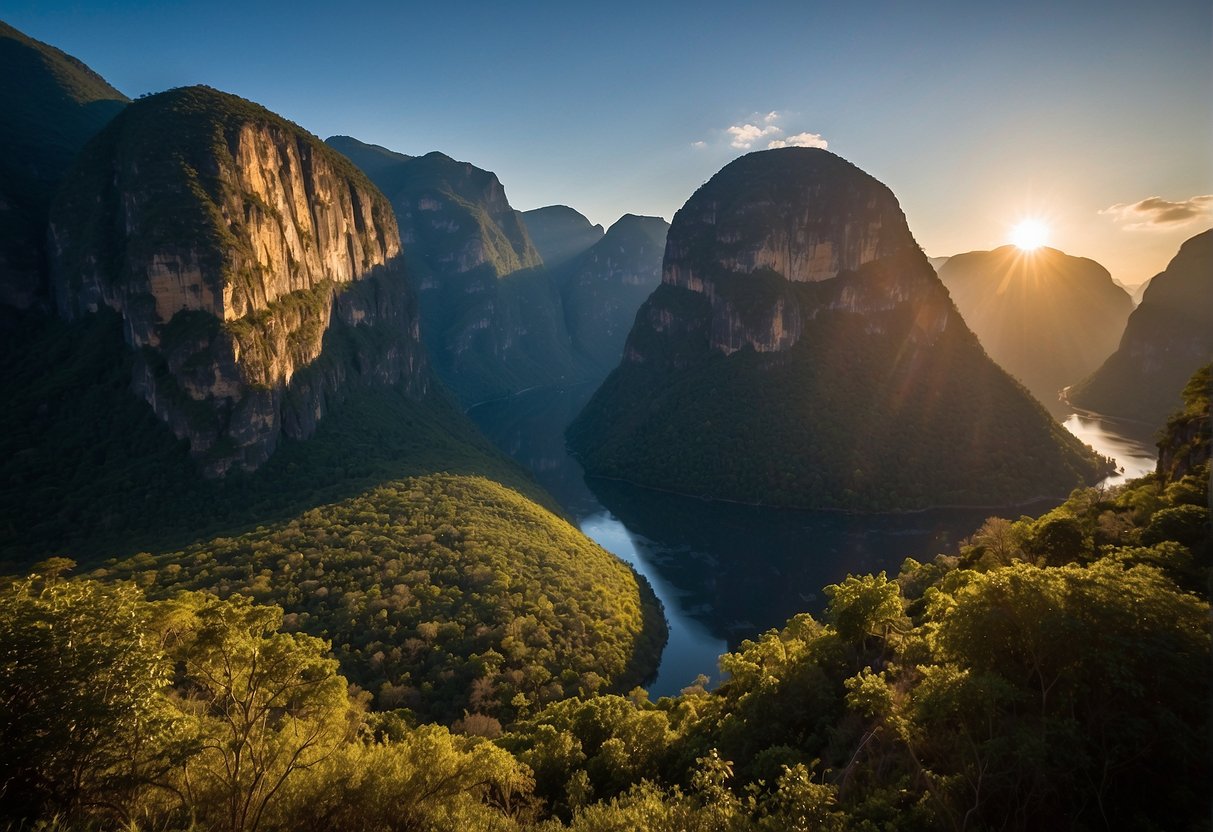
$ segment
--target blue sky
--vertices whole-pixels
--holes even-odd
[[[692,192],[732,158],[775,141],[816,137],[893,188],[921,245],[932,255],[995,247],[1022,215],[1042,215],[1052,225],[1051,245],[1099,260],[1125,283],[1138,283],[1162,268],[1183,239],[1213,224],[1213,203],[1189,200],[1213,192],[1213,3],[1201,2],[988,4],[971,2],[678,4],[488,3],[257,3],[0,1],[1,19],[82,59],[129,96],[200,82],[253,99],[323,137],[339,132],[415,154],[437,149],[496,172],[519,209],[564,202],[606,225],[625,212],[671,216]],[[1186,222],[1159,221],[1192,214]]]

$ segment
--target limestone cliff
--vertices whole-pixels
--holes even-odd
[[[1186,240],[1164,271],[1149,280],[1140,304],[1130,315],[1116,351],[1090,375],[1066,390],[1067,400],[1076,406],[1112,416],[1137,420],[1153,428],[1160,427],[1169,415],[1181,407],[1180,391],[1193,372],[1213,358],[1213,228]]]
[[[782,352],[794,347],[808,322],[821,314],[842,311],[859,314],[889,311],[909,302],[921,309],[914,337],[929,339],[947,326],[951,306],[934,276],[917,270],[863,281],[834,279],[854,272],[869,263],[917,249],[898,203],[888,188],[833,154],[811,151],[790,157],[796,164],[773,171],[772,161],[786,158],[752,153],[729,166],[698,191],[679,212],[667,238],[661,283],[704,296],[710,311],[706,335],[709,349],[728,355],[748,346],[759,352]],[[663,303],[677,294],[655,295],[645,314],[659,332],[676,313]],[[661,359],[646,354],[641,341],[630,344],[624,360],[639,363]]]
[[[602,238],[558,270],[557,280],[560,286],[566,324],[575,349],[590,359],[604,374],[617,365],[637,311],[661,280],[662,261],[669,224],[659,217],[647,217],[627,214],[614,223]]]
[[[502,396],[527,388],[572,380],[583,375],[564,324],[559,292],[498,178],[493,173],[436,152],[382,166],[382,153],[372,157],[367,146],[344,137],[330,139],[359,159],[377,161],[365,171],[390,199],[398,220],[409,270],[418,287],[423,337],[437,373],[466,405]]]
[[[135,102],[90,143],[52,208],[50,234],[53,291],[59,312],[69,320],[109,306],[122,316],[126,340],[137,352],[134,386],[190,446],[206,473],[221,475],[233,467],[257,468],[273,451],[281,435],[305,438],[348,383],[402,383],[419,394],[426,386],[415,305],[403,273],[399,235],[389,203],[355,167],[300,128],[249,102],[205,87],[173,90]]]
[[[694,194],[675,216],[667,238],[661,283],[637,313],[621,362],[569,429],[568,439],[589,472],[695,495],[791,506],[883,510],[946,504],[994,505],[1067,492],[1078,483],[1091,481],[1108,466],[1055,423],[1031,397],[984,354],[911,234],[896,199],[889,189],[856,167],[825,150],[790,148],[748,154],[727,166]]]

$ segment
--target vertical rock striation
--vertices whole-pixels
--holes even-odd
[[[418,285],[423,337],[437,373],[465,405],[506,395],[528,388],[571,380],[583,374],[564,325],[560,294],[517,212],[510,205],[497,175],[436,152],[387,164],[382,152],[347,137],[333,137],[329,141],[369,166],[365,171],[389,198],[396,214],[410,272]]]
[[[310,435],[331,402],[349,383],[403,384],[418,395],[426,388],[415,303],[403,272],[400,238],[389,203],[352,164],[298,127],[247,101],[200,86],[170,91],[135,102],[88,145],[52,208],[50,230],[52,285],[58,311],[69,320],[109,306],[122,316],[126,340],[136,351],[134,386],[181,438],[186,438],[206,473],[221,476],[234,466],[251,470],[269,458],[282,434],[298,439]]]
[[[566,325],[575,348],[605,374],[619,363],[625,342],[639,308],[661,281],[662,261],[669,224],[659,217],[648,217],[627,214],[614,223],[602,238],[558,270],[557,281],[560,286]]]

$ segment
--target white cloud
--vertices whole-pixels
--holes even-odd
[[[757,112],[751,114],[743,123],[735,124],[716,132],[708,139],[691,142],[691,147],[698,150],[717,144],[720,136],[727,137],[730,147],[740,150],[749,150],[757,146],[771,148],[794,147],[805,147],[828,148],[828,142],[819,134],[806,131],[788,136],[783,125],[789,117],[786,113],[776,110],[772,110],[765,113]]]
[[[726,132],[732,137],[730,143],[732,147],[739,149],[750,149],[755,142],[767,137],[779,135],[784,131],[776,125],[768,123],[761,127],[750,123],[741,125],[734,125],[727,128]]]
[[[1149,197],[1134,203],[1118,203],[1099,211],[1100,214],[1110,215],[1127,230],[1162,230],[1184,226],[1201,219],[1213,217],[1213,194],[1194,196],[1178,202],[1171,201],[1155,196]]]
[[[800,147],[819,148],[824,149],[828,148],[828,142],[820,134],[804,132],[790,136],[785,139],[776,139],[769,142],[767,146],[771,149],[789,147]]]

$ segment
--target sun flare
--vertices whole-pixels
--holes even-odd
[[[1013,244],[1018,248],[1026,252],[1034,251],[1047,243],[1049,235],[1049,227],[1039,219],[1026,219],[1021,221],[1012,229],[1010,237]]]

